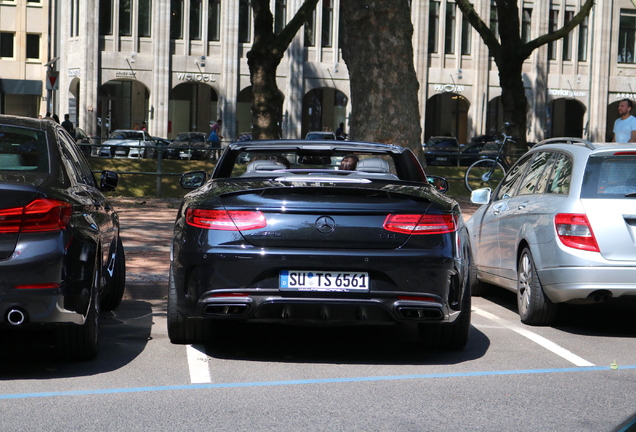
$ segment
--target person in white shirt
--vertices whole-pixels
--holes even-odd
[[[626,143],[631,142],[636,143],[636,117],[632,116],[631,112],[633,105],[632,101],[629,99],[624,99],[619,102],[618,109],[619,118],[615,122],[613,131],[614,133],[614,137],[613,141],[619,143]]]

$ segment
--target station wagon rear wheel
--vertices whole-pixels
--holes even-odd
[[[538,325],[543,326],[552,324],[556,316],[557,307],[545,294],[538,277],[532,255],[528,248],[524,248],[519,259],[517,271],[517,301],[519,314],[522,322],[529,325]]]

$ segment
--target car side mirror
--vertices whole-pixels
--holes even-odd
[[[118,184],[118,174],[112,171],[104,170],[101,174],[100,185],[99,189],[104,192],[113,191],[115,190]]]
[[[472,191],[471,194],[471,202],[475,204],[479,204],[481,205],[486,204],[490,201],[491,193],[491,189],[489,188],[480,188],[482,189],[477,189]]]
[[[205,182],[207,178],[207,175],[205,171],[192,171],[194,172],[189,172],[182,175],[180,179],[180,185],[185,189],[196,189],[202,186]]]
[[[427,178],[428,183],[432,186],[438,191],[442,193],[446,193],[449,189],[449,185],[448,181],[444,178],[439,176],[429,175]]]

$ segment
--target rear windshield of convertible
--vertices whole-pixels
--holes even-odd
[[[48,172],[49,167],[48,160],[48,150],[45,132],[40,130],[14,126],[4,125],[0,125],[0,171],[19,171]]]
[[[390,179],[398,179],[398,171],[392,154],[388,153],[360,152],[349,152],[336,150],[327,152],[300,150],[264,150],[248,149],[239,153],[234,163],[231,177],[251,177],[279,175],[307,175],[327,172],[335,175],[350,176],[360,176]]]

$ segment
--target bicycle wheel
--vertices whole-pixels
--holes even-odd
[[[491,159],[483,159],[474,163],[466,170],[465,179],[465,184],[468,190],[472,191],[480,188],[489,187],[494,190],[494,189],[503,178],[506,172],[502,164],[495,160]]]

